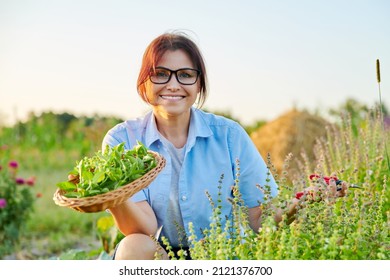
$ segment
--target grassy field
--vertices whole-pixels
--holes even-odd
[[[52,198],[56,188],[56,183],[62,181],[67,175],[69,169],[64,168],[50,169],[48,168],[31,171],[27,170],[22,171],[20,175],[30,176],[33,172],[37,179],[34,188],[34,192],[43,194],[36,200],[35,207],[30,219],[26,225],[26,232],[16,253],[9,258],[26,259],[45,259],[56,258],[66,251],[78,249],[83,250],[98,250],[101,246],[100,241],[96,233],[96,222],[100,217],[110,215],[107,213],[81,213],[69,208],[59,206],[55,204]]]

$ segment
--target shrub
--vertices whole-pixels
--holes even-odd
[[[35,198],[31,189],[35,182],[35,178],[33,177],[26,179],[17,176],[19,165],[16,161],[5,161],[6,164],[0,161],[0,245],[0,259],[6,255],[14,251],[15,247],[19,242],[22,230],[32,211]]]

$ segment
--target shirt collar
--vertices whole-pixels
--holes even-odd
[[[148,148],[149,147],[156,141],[160,139],[159,133],[157,129],[157,125],[152,111],[148,113],[145,118],[145,122],[146,122],[144,126],[145,128],[145,144]]]
[[[190,126],[189,131],[187,142],[187,148],[191,148],[195,143],[196,137],[208,137],[213,135],[212,131],[209,126],[209,125],[204,118],[201,110],[192,107],[191,110]],[[156,122],[152,111],[147,114],[145,121],[145,144],[148,148],[155,142],[160,139],[160,135],[158,131]]]
[[[204,118],[203,113],[202,111],[193,107],[191,109],[191,116],[189,133],[188,138],[190,139],[194,139],[197,137],[208,137],[212,135],[213,135],[212,131],[209,126],[209,125]]]

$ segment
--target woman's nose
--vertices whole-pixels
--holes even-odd
[[[168,82],[166,86],[167,89],[172,91],[176,91],[180,89],[180,83],[178,81],[176,74],[173,74],[171,78]]]

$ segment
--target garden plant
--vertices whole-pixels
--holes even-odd
[[[33,210],[34,203],[36,198],[41,196],[40,192],[35,195],[32,189],[35,183],[35,177],[30,177],[26,179],[18,176],[19,163],[13,160],[9,160],[3,155],[0,162],[0,245],[0,259],[5,255],[13,252],[20,241],[20,237],[25,229],[26,223],[30,217]],[[3,145],[2,150],[7,149]]]

